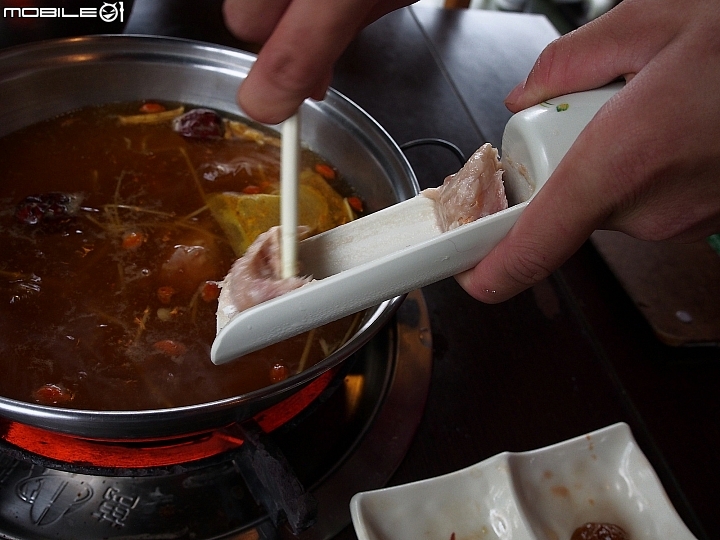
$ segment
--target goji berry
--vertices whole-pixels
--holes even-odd
[[[201,285],[200,295],[202,300],[206,302],[211,302],[218,299],[220,294],[220,287],[215,282],[207,281]]]
[[[347,197],[348,204],[352,207],[351,208],[357,212],[362,213],[363,211],[363,204],[360,198],[353,196],[349,197]]]
[[[129,232],[124,235],[122,241],[122,245],[123,249],[130,250],[134,250],[141,246],[145,242],[147,238],[144,233],[134,232]]]
[[[242,189],[242,192],[246,194],[257,194],[261,193],[261,188],[255,185],[248,185]]]
[[[140,112],[145,113],[156,113],[165,111],[166,107],[161,104],[152,102],[148,102],[143,104],[140,108]]]
[[[317,163],[314,168],[316,172],[328,180],[334,180],[336,176],[334,169],[328,165],[323,163]]]
[[[152,345],[155,349],[170,356],[177,356],[181,355],[185,353],[187,349],[184,344],[173,340],[161,340]]]
[[[171,303],[172,299],[176,292],[174,288],[170,286],[160,286],[157,291],[157,296],[160,302],[166,305]]]
[[[276,363],[271,367],[270,374],[270,378],[273,383],[280,382],[288,378],[288,368],[284,365],[280,363]]]

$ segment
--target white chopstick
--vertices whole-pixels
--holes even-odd
[[[295,115],[286,120],[282,126],[281,155],[281,180],[280,193],[281,209],[280,224],[281,246],[281,278],[289,278],[295,276],[297,272],[297,260],[298,240],[297,236],[298,220],[298,191],[300,160],[300,115],[299,110]]]

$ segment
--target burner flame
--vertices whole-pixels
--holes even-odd
[[[244,444],[238,423],[211,430],[174,437],[146,440],[95,440],[75,437],[71,435],[47,430],[0,418],[0,439],[25,453],[31,453],[52,461],[52,467],[59,470],[104,468],[109,469],[148,469],[188,464],[212,457],[237,448]],[[269,433],[288,422],[309,406],[330,384],[339,369],[335,368],[319,376],[306,386],[282,401],[257,414],[253,419],[265,433]],[[29,482],[23,491],[26,502],[36,501],[40,493],[44,498],[50,487],[42,487],[42,481]],[[64,487],[56,486],[59,497]],[[44,514],[37,519],[49,519]]]

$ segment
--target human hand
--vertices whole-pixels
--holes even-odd
[[[475,298],[490,303],[501,302],[542,280],[569,258],[597,228],[618,230],[643,240],[695,241],[720,230],[720,41],[720,4],[703,0],[687,0],[680,5],[672,0],[625,0],[606,15],[553,42],[542,52],[526,81],[512,91],[505,102],[513,113],[558,95],[596,88],[624,76],[628,82],[600,111],[580,135],[548,181],[522,213],[512,230],[475,268],[457,276],[459,283]]]
[[[247,42],[264,44],[253,67],[238,91],[237,100],[242,109],[252,118],[261,122],[275,124],[291,117],[305,98],[322,99],[331,81],[333,65],[351,41],[363,27],[391,11],[410,4],[416,0],[342,0],[334,2],[319,2],[311,0],[224,0],[223,12],[226,25],[235,36]]]

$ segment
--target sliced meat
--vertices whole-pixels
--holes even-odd
[[[213,250],[209,247],[202,245],[202,241],[175,245],[169,255],[160,268],[159,277],[161,286],[168,286],[187,295],[193,294],[203,282],[217,278],[222,275]]]
[[[442,186],[423,190],[423,195],[436,201],[436,208],[440,225],[443,231],[448,231],[462,225],[507,208],[508,204],[502,179],[503,170],[496,150],[487,142],[474,153],[460,171],[445,178]]]
[[[312,277],[301,277],[281,278],[280,227],[273,227],[264,233],[260,234],[250,246],[242,257],[236,260],[227,276],[220,284],[221,289],[217,314],[218,331],[224,326],[239,312],[298,288],[311,281]],[[308,233],[308,227],[297,227],[300,238]]]

